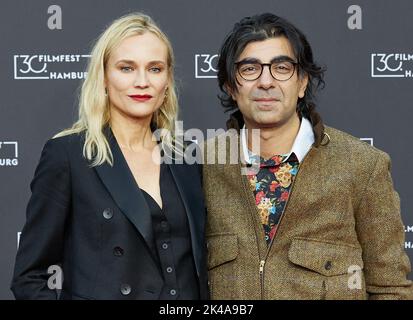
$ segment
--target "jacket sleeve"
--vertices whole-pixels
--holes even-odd
[[[404,249],[405,234],[400,212],[400,198],[394,189],[390,171],[391,166],[390,157],[384,153],[380,153],[366,186],[356,216],[356,229],[359,241],[363,250],[364,272],[366,284],[366,289],[370,299],[413,299],[413,289],[412,282],[406,278],[411,270],[409,259]]]
[[[67,154],[61,139],[51,139],[45,145],[31,185],[31,196],[27,206],[26,215],[26,221],[20,239],[19,247],[16,258],[11,288],[16,299],[57,299],[57,294],[55,289],[49,289],[48,280],[52,274],[48,274],[48,267],[57,265],[61,266],[63,256],[65,227],[70,210],[70,173]]]

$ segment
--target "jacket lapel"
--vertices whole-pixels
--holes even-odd
[[[106,163],[95,167],[95,169],[106,188],[120,209],[140,233],[153,253],[153,236],[151,216],[150,211],[143,194],[140,190],[118,145],[114,136],[108,127],[105,131],[113,156],[113,167]]]
[[[170,166],[171,172],[179,192],[186,211],[187,216],[190,229],[191,241],[195,263],[198,275],[203,271],[201,266],[203,250],[205,208],[203,204],[202,194],[195,191],[202,190],[201,187],[196,188],[196,185],[202,185],[197,174],[190,174],[190,170],[196,170],[196,165],[192,168],[185,164],[176,164],[172,163]]]

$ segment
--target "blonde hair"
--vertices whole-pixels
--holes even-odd
[[[139,13],[132,13],[115,20],[98,38],[93,48],[87,70],[87,76],[82,85],[79,103],[79,118],[71,127],[57,134],[53,138],[85,132],[85,141],[83,147],[83,154],[85,158],[92,161],[91,166],[97,166],[107,162],[113,166],[113,156],[108,142],[102,129],[110,122],[109,102],[105,90],[105,66],[113,50],[125,39],[131,36],[138,35],[148,32],[152,33],[162,40],[167,47],[167,59],[169,78],[167,94],[162,105],[154,114],[152,118],[152,123],[157,129],[161,129],[161,141],[162,147],[166,146],[174,150],[174,139],[172,133],[175,129],[175,124],[178,114],[178,102],[173,72],[174,68],[174,58],[172,46],[166,35],[160,29],[149,16]]]

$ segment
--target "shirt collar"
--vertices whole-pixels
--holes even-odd
[[[315,141],[315,138],[311,123],[308,119],[302,117],[300,126],[299,131],[295,139],[291,150],[284,159],[286,162],[293,152],[300,163],[306,155]],[[247,131],[244,124],[243,128],[240,131],[240,137],[242,148],[242,152],[246,163],[251,164],[252,160],[251,158],[255,156],[252,152],[248,150],[247,143]]]

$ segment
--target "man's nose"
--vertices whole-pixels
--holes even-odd
[[[258,79],[258,86],[264,89],[268,89],[274,87],[275,85],[276,80],[273,78],[270,72],[270,66],[263,66],[262,74],[261,75]]]

